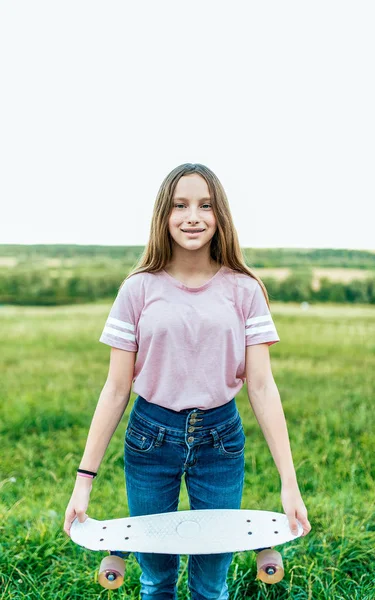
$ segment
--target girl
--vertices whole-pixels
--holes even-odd
[[[245,265],[224,189],[215,174],[204,165],[187,163],[176,167],[164,180],[157,195],[152,219],[150,239],[136,269],[123,281],[110,312],[99,341],[111,346],[109,370],[90,428],[79,471],[74,488],[65,516],[64,531],[69,535],[71,524],[76,515],[81,522],[85,520],[92,483],[109,442],[128,404],[132,386],[137,396],[126,428],[124,457],[126,486],[130,516],[177,511],[181,479],[184,473],[191,509],[239,509],[243,490],[245,435],[235,399],[246,379],[250,403],[266,439],[281,479],[281,501],[293,533],[297,533],[296,518],[300,521],[306,535],[311,529],[296,478],[284,414],[270,365],[269,346],[280,341],[270,312],[267,292],[261,280]],[[193,600],[225,600],[229,598],[226,580],[232,553],[208,555],[190,555],[188,559],[188,583]],[[141,599],[175,600],[179,555],[135,553],[141,569]]]

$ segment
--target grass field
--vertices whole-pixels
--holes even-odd
[[[312,533],[281,548],[286,569],[285,579],[274,587],[255,581],[255,553],[236,553],[228,578],[232,600],[249,598],[311,600],[374,599],[375,492],[374,475],[375,422],[374,413],[375,331],[375,308],[367,306],[313,306],[303,312],[298,305],[273,303],[271,310],[282,342],[270,348],[273,372],[284,405],[299,483],[312,526]],[[88,551],[72,543],[62,530],[65,509],[70,497],[94,408],[107,375],[109,348],[98,341],[111,304],[100,304],[46,309],[2,306],[0,310],[2,348],[0,433],[1,437],[0,492],[0,600],[44,599],[64,600],[110,598],[137,599],[139,590],[139,568],[133,557],[129,558],[124,587],[112,592],[105,591],[96,583],[96,571],[103,554]],[[281,510],[278,475],[265,442],[249,406],[245,386],[236,398],[247,436],[246,453],[246,476],[242,508]],[[88,513],[95,518],[119,517],[128,515],[123,474],[123,438],[134,393],[127,411],[112,439],[93,487]],[[186,582],[187,557],[182,556],[178,600],[189,598]],[[180,509],[188,509],[187,492],[182,487]]]

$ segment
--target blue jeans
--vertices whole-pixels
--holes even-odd
[[[241,420],[234,398],[223,406],[206,410],[192,408],[178,412],[150,403],[138,395],[131,412],[125,437],[124,463],[128,503],[130,516],[177,511],[182,476],[184,472],[191,510],[202,509],[240,509],[244,478],[244,455],[245,437]],[[226,580],[233,553],[190,555],[188,559],[188,584],[193,600],[227,600],[229,596]],[[175,600],[180,556],[176,555],[136,552],[135,556],[141,568],[141,600]]]

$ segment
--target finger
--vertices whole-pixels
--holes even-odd
[[[77,516],[80,523],[86,522],[85,521],[88,517],[84,510],[77,510]]]
[[[64,526],[63,527],[64,532],[70,537],[71,520],[70,522],[70,520],[66,518],[64,522]]]
[[[301,535],[307,535],[311,529],[311,526],[308,519],[307,511],[305,510],[303,511],[297,511],[297,518],[299,522],[303,529],[303,534]]]
[[[311,530],[311,525],[307,518],[308,517],[299,520],[303,528],[303,535],[307,535]]]
[[[76,515],[75,511],[73,510],[68,511],[70,512],[66,512],[65,517],[65,519],[63,527],[64,532],[70,537],[70,531],[71,525]]]
[[[298,526],[296,518],[294,514],[289,513],[287,515],[291,532],[293,535],[297,535],[298,533]]]

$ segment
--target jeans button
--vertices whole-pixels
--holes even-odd
[[[188,430],[189,434],[190,433],[194,432],[195,428],[193,427],[189,427]]]
[[[194,437],[193,436],[189,436],[187,441],[190,443],[192,443],[194,441]]]

